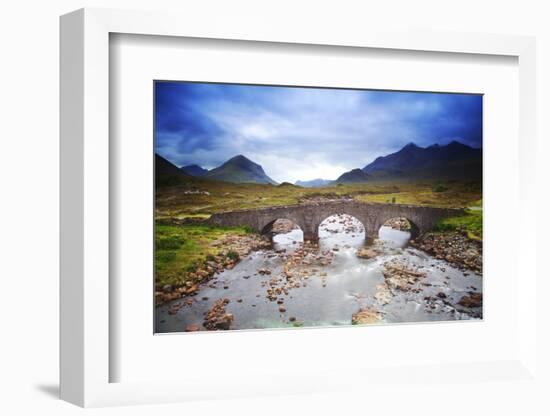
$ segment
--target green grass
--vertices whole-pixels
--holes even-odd
[[[211,245],[230,234],[243,235],[250,232],[246,227],[215,227],[204,225],[161,225],[157,224],[155,236],[155,281],[157,286],[163,286],[168,284],[177,286],[185,284],[188,280],[189,274],[195,271],[206,261],[220,254],[220,248]],[[229,258],[235,259],[239,255],[234,252],[224,253]]]
[[[465,215],[448,218],[438,222],[434,228],[435,231],[444,232],[461,230],[466,232],[470,238],[480,240],[483,236],[483,232],[482,228],[483,218],[481,210],[471,210],[467,209]]]
[[[178,249],[185,244],[185,239],[180,235],[175,234],[173,235],[163,236],[159,236],[156,240],[156,250],[174,250]]]

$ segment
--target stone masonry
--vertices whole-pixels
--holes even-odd
[[[248,226],[260,233],[269,233],[274,222],[278,219],[287,219],[292,221],[300,227],[304,234],[304,240],[317,241],[319,226],[326,218],[336,214],[348,214],[358,219],[364,226],[367,239],[377,238],[379,229],[389,218],[407,218],[413,227],[413,234],[421,234],[431,229],[439,220],[449,217],[461,215],[465,210],[456,208],[441,208],[394,204],[367,203],[354,201],[328,201],[325,202],[242,210],[213,214],[208,221],[211,225],[226,226]]]

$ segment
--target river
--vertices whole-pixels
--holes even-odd
[[[230,329],[253,329],[350,325],[352,315],[364,307],[375,309],[381,317],[380,323],[395,323],[481,319],[481,308],[465,308],[458,303],[464,295],[482,292],[482,277],[472,272],[461,270],[442,260],[436,259],[421,251],[409,246],[410,233],[386,227],[380,228],[379,239],[373,244],[381,254],[371,259],[358,258],[355,252],[365,244],[365,235],[362,225],[352,217],[338,214],[321,223],[319,234],[319,247],[304,247],[302,231],[298,229],[274,236],[272,249],[253,252],[238,263],[233,269],[224,271],[200,287],[198,294],[192,297],[192,302],[173,301],[156,308],[156,332],[182,332],[190,325],[202,326],[205,315],[216,300],[224,298],[229,300],[224,309],[234,317]],[[384,284],[384,264],[395,262],[426,275],[410,286],[410,290],[390,290],[391,294],[383,302],[375,296]],[[178,307],[176,313],[170,311],[174,305]]]

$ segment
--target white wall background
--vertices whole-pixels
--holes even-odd
[[[547,122],[550,115],[550,16],[546,1],[463,0],[459,1],[424,0],[362,1],[232,0],[186,2],[182,0],[74,0],[21,0],[4,2],[0,14],[0,83],[0,161],[2,198],[0,202],[0,320],[1,324],[0,359],[0,413],[8,415],[43,413],[63,415],[81,413],[81,409],[57,400],[58,366],[58,62],[58,16],[81,7],[104,7],[177,10],[195,14],[207,24],[209,14],[217,13],[230,16],[239,13],[268,16],[284,25],[287,20],[302,22],[305,31],[310,20],[320,20],[333,29],[339,25],[368,25],[372,22],[387,22],[388,26],[413,27],[448,30],[535,35],[538,40],[538,60],[539,202],[537,207],[541,221],[533,226],[539,229],[539,266],[544,267],[547,244],[541,236],[549,234],[547,215],[549,183],[548,166],[550,128]],[[278,398],[93,410],[97,414],[147,414],[161,412],[200,415],[219,413],[230,414],[366,414],[374,412],[416,414],[509,414],[548,414],[550,406],[544,399],[550,387],[535,389],[528,383],[518,386],[504,383],[482,385],[433,386],[428,392],[416,389],[395,395],[389,386],[386,395],[353,397],[343,393],[319,397],[284,397]],[[549,292],[550,285],[543,281],[539,288],[540,365],[546,377],[550,374],[547,355],[550,350],[548,330],[549,314],[542,295]]]

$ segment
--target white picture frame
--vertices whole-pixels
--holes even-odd
[[[281,27],[275,22],[254,20],[230,21],[221,18],[206,23],[187,15],[101,9],[82,9],[61,17],[61,293],[60,320],[61,398],[82,407],[178,401],[215,397],[229,397],[333,391],[343,387],[340,380],[351,378],[367,384],[396,375],[411,383],[429,378],[434,372],[452,369],[456,378],[466,380],[472,373],[479,374],[471,383],[491,379],[523,380],[536,377],[536,311],[535,292],[537,273],[533,247],[524,243],[536,241],[533,227],[524,226],[533,218],[529,208],[534,204],[535,141],[536,111],[535,40],[529,37],[460,33],[401,32],[351,28],[335,32],[313,25],[306,32],[296,26]],[[110,231],[110,172],[112,161],[109,156],[109,36],[114,33],[125,34],[273,42],[284,44],[329,45],[336,47],[373,48],[459,54],[505,55],[518,58],[519,71],[519,138],[520,189],[516,193],[519,200],[518,263],[522,265],[522,281],[517,294],[519,327],[517,353],[505,360],[464,363],[443,362],[438,366],[419,364],[414,370],[394,368],[369,369],[368,376],[345,369],[316,373],[268,374],[265,380],[250,380],[228,387],[215,383],[204,392],[204,380],[160,382],[111,382],[110,366],[117,357],[110,348],[110,312],[111,304],[109,279],[111,263],[109,249]]]

